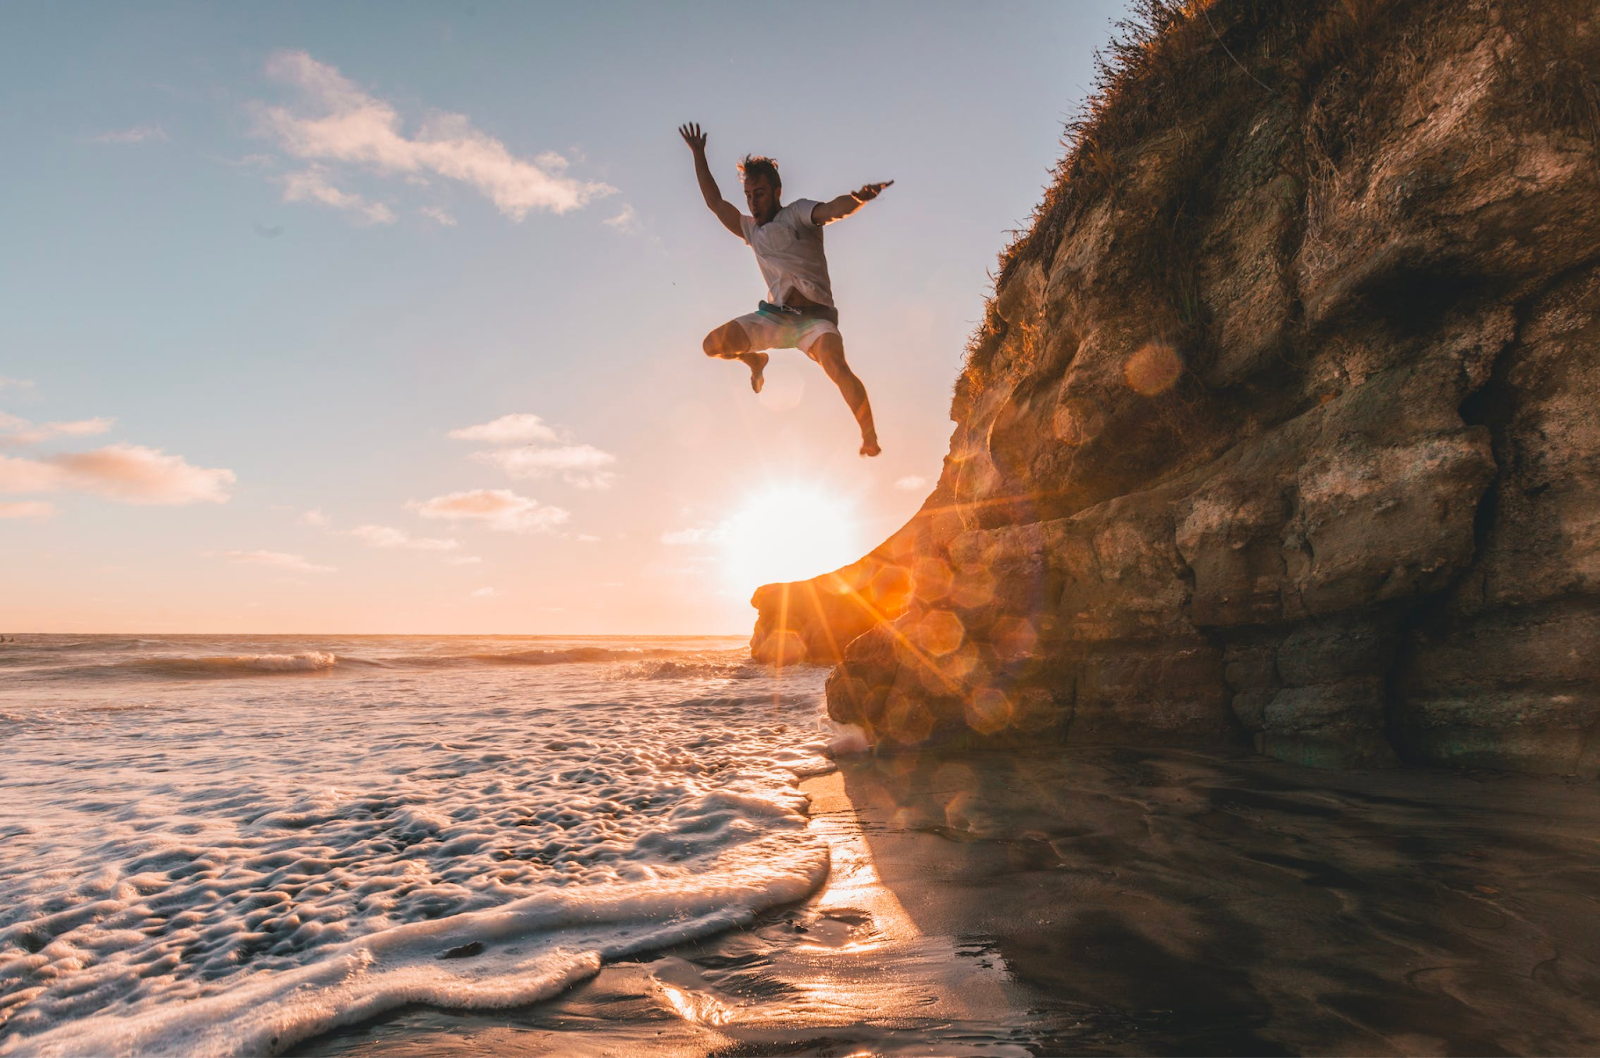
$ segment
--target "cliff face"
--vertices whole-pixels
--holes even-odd
[[[955,392],[955,429],[938,488],[912,523],[862,562],[815,581],[758,591],[757,656],[842,660],[828,682],[829,712],[892,744],[933,740],[1244,744],[1286,760],[1336,767],[1432,761],[1594,777],[1600,768],[1600,177],[1595,152],[1600,36],[1592,6],[1417,3],[1219,3],[1175,9],[1152,3],[1145,33],[1116,46],[1100,95],[1030,230],[1004,257],[996,293]]]

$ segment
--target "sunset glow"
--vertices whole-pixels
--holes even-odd
[[[805,579],[834,569],[857,559],[870,543],[862,539],[861,525],[851,504],[817,486],[794,484],[770,487],[749,497],[743,507],[724,524],[721,542],[726,574],[740,592],[752,591],[761,584]]]
[[[1,65],[8,141],[27,145],[7,170],[6,313],[0,315],[0,633],[748,634],[751,588],[777,577],[807,577],[857,559],[916,513],[948,450],[951,387],[991,286],[986,271],[1057,157],[1061,115],[1082,100],[1092,53],[1122,0],[1080,5],[951,6],[908,42],[904,10],[849,10],[851,48],[872,59],[807,81],[807,102],[827,123],[774,121],[761,93],[729,89],[773,78],[772,57],[747,43],[792,34],[794,13],[775,8],[728,13],[626,3],[627,16],[579,7],[556,18],[539,7],[286,9],[267,21],[239,11],[198,22],[184,6],[104,7],[88,25],[47,4],[6,8],[0,40],[23,42]],[[861,459],[859,425],[826,372],[797,348],[775,350],[758,393],[745,366],[705,356],[704,336],[770,293],[750,248],[706,211],[678,124],[703,121],[720,190],[743,208],[738,159],[753,151],[783,163],[782,201],[829,200],[869,181],[898,180],[888,194],[828,231],[828,258],[850,366],[870,391],[882,456]],[[1016,94],[1000,112],[949,69]],[[684,56],[719,56],[713,78]]]

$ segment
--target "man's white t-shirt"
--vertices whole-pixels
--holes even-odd
[[[817,304],[833,307],[830,282],[823,247],[822,226],[812,223],[811,216],[817,201],[798,199],[781,208],[770,222],[759,226],[751,216],[741,215],[742,236],[753,250],[768,287],[768,301],[783,306],[783,299],[791,288]]]

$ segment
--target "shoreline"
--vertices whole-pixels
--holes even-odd
[[[462,1014],[413,1008],[312,1041],[290,1054],[388,1056],[498,1051],[527,1054],[1026,1053],[1585,1053],[1600,1039],[1600,931],[1591,913],[1600,873],[1590,854],[1600,818],[1590,787],[1524,777],[1417,771],[1320,772],[1253,757],[1147,750],[1055,750],[1045,753],[856,758],[805,782],[814,827],[834,854],[828,881],[806,901],[764,913],[747,927],[615,964],[560,996],[529,1008]]]

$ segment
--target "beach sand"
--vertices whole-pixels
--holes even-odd
[[[727,1055],[799,1054],[1304,1053],[1592,1053],[1600,1047],[1600,801],[1593,786],[1519,777],[1419,771],[1323,772],[1254,758],[1152,750],[1057,750],[948,758],[931,752],[842,761],[839,772],[807,781],[815,830],[833,849],[829,883],[805,903],[765,914],[747,928],[616,964],[558,998],[528,1008],[463,1014],[414,1007],[310,1041],[293,1054],[387,1056],[451,1053]]]

